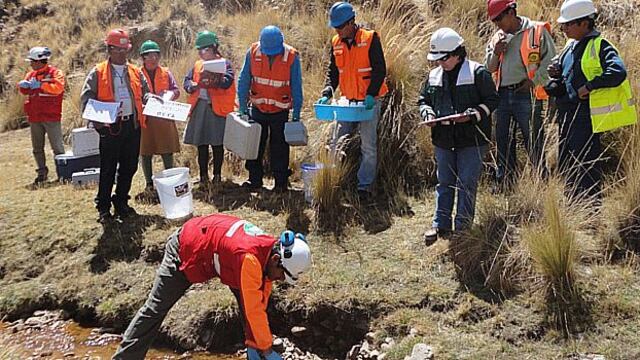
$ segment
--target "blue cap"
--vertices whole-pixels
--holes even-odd
[[[261,29],[260,36],[260,51],[266,55],[270,56],[280,54],[284,52],[284,36],[281,30],[277,26],[269,25]]]
[[[334,28],[336,28],[342,25],[356,16],[355,10],[351,4],[347,2],[335,2],[330,9],[329,19],[330,17],[329,25]]]

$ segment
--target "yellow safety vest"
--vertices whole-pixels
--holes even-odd
[[[621,84],[616,87],[595,89],[590,92],[589,98],[592,127],[594,133],[599,133],[634,124],[637,122],[637,114],[629,80],[626,78]],[[602,38],[599,36],[590,40],[587,44],[581,60],[581,68],[587,80],[590,81],[603,73],[599,55],[601,47]]]

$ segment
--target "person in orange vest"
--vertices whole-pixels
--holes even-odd
[[[541,176],[546,176],[546,167],[544,163],[543,150],[545,141],[543,123],[544,102],[549,98],[543,88],[549,79],[547,68],[556,54],[554,42],[550,32],[550,23],[533,21],[525,17],[517,15],[515,0],[488,0],[488,17],[499,29],[488,44],[485,64],[488,70],[493,73],[500,97],[500,104],[495,112],[496,126],[495,132],[498,151],[498,159],[495,191],[501,191],[509,188],[514,179],[516,167],[516,126],[520,128],[526,149],[533,165]]]
[[[180,151],[179,138],[175,122],[170,120],[148,116],[146,120],[146,127],[141,129],[141,139],[140,154],[142,167],[146,183],[145,192],[153,191],[152,172],[152,155],[161,155],[165,170],[173,167],[173,154]],[[180,95],[180,91],[174,76],[168,68],[158,65],[161,57],[159,44],[151,40],[147,40],[141,46],[139,52],[143,62],[142,71],[152,93],[168,100],[176,100]]]
[[[198,161],[200,172],[200,185],[203,189],[209,186],[208,166],[209,160],[209,152],[208,147],[212,146],[213,160],[213,183],[218,184],[222,181],[221,174],[224,155],[223,140],[224,136],[226,116],[234,110],[236,89],[234,72],[231,63],[223,58],[219,51],[219,41],[215,32],[203,31],[197,34],[195,46],[200,58],[184,79],[183,87],[189,95],[188,101],[192,107],[189,121],[185,130],[184,143],[197,146],[198,152]],[[212,60],[224,60],[226,65],[225,73],[214,73],[204,70],[204,62]]]
[[[51,54],[50,48],[44,47],[35,47],[30,50],[26,60],[30,62],[32,70],[26,74],[25,78],[18,83],[19,92],[27,97],[24,104],[24,109],[29,121],[33,152],[37,167],[37,176],[32,184],[37,185],[41,184],[47,180],[48,171],[44,149],[45,134],[48,136],[54,155],[65,153],[61,128],[61,117],[65,83],[64,74],[57,68],[48,64]]]
[[[127,56],[132,46],[127,31],[120,29],[109,30],[104,42],[107,48],[108,59],[96,65],[87,75],[81,93],[81,108],[83,113],[90,98],[103,102],[119,103],[118,115],[114,124],[90,122],[89,126],[93,126],[99,134],[100,172],[98,193],[95,200],[99,214],[98,222],[105,223],[113,219],[110,210],[113,203],[116,216],[122,219],[138,214],[128,205],[129,193],[133,177],[137,170],[140,147],[141,127],[145,127],[145,118],[143,114],[143,102],[150,90],[141,69],[127,61]],[[117,175],[116,193],[112,195],[112,188]]]
[[[249,173],[249,179],[242,185],[250,189],[262,189],[264,173],[262,163],[267,140],[269,138],[270,165],[275,182],[273,192],[285,192],[288,188],[288,178],[291,173],[289,166],[289,144],[285,141],[284,128],[291,112],[291,121],[300,121],[300,113],[303,101],[302,77],[299,53],[296,49],[285,43],[282,31],[276,26],[270,25],[263,28],[260,33],[259,41],[252,44],[246,54],[244,64],[239,77],[238,96],[240,113],[247,115],[262,126],[258,156],[256,160],[248,160],[245,166]]]
[[[163,260],[157,271],[152,289],[145,304],[138,311],[125,332],[122,341],[113,358],[125,360],[143,359],[152,343],[163,320],[171,308],[194,283],[203,283],[218,277],[221,283],[229,287],[237,300],[243,322],[248,360],[281,360],[280,354],[272,350],[272,336],[269,326],[266,310],[274,281],[285,281],[291,285],[295,284],[301,274],[311,267],[311,252],[304,236],[288,230],[283,232],[279,240],[265,233],[261,229],[247,221],[225,214],[213,214],[191,219],[169,237],[166,246]]]
[[[367,29],[356,24],[355,19],[356,14],[352,5],[346,2],[337,2],[330,8],[329,25],[337,31],[331,40],[330,61],[326,74],[325,87],[320,98],[317,103],[326,105],[334,94],[335,89],[339,86],[341,94],[351,101],[364,102],[365,107],[369,110],[379,106],[379,98],[387,94],[388,90],[385,80],[386,74],[386,64],[380,38],[377,32]],[[379,112],[379,107],[375,119],[358,123],[350,122],[339,122],[337,138],[345,136],[353,131],[356,124],[359,128],[361,143],[361,152],[362,156],[358,172],[358,194],[361,199],[368,199],[372,194],[377,166],[377,127]]]

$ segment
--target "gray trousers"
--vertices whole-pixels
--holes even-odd
[[[157,271],[152,289],[144,305],[138,311],[125,332],[121,343],[112,359],[132,360],[137,359],[144,359],[146,354],[152,343],[162,322],[171,308],[184,294],[191,284],[179,269],[180,261],[178,253],[179,245],[178,239],[180,229],[171,235],[166,243],[164,256],[162,262]]]
[[[141,155],[141,163],[146,183],[146,186],[153,186],[152,175],[152,155]],[[165,169],[173,168],[173,153],[168,153],[166,154],[162,154],[160,155],[162,159]]]
[[[49,122],[30,122],[30,129],[33,153],[37,167],[37,172],[39,176],[47,176],[48,170],[46,166],[46,160],[44,148],[45,144],[45,134],[48,136],[51,147],[53,151],[54,155],[62,154],[65,152],[64,147],[60,121],[53,121]]]

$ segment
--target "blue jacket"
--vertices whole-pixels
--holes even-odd
[[[562,76],[566,89],[566,94],[558,97],[556,103],[559,108],[571,108],[575,107],[582,101],[588,103],[588,99],[582,100],[578,98],[577,90],[585,85],[590,90],[609,87],[615,87],[619,85],[626,79],[627,73],[624,65],[616,49],[607,40],[603,39],[599,55],[603,70],[602,75],[595,78],[588,82],[581,68],[581,61],[587,42],[593,38],[600,36],[600,32],[594,30],[578,41],[574,41],[563,50],[560,56],[560,61],[562,69]]]
[[[299,119],[303,101],[302,77],[301,72],[301,65],[299,56],[297,53],[290,70],[290,82],[292,101],[292,119]],[[237,87],[238,98],[239,104],[247,104],[251,84],[251,51],[248,50],[245,57],[245,61],[238,80]]]

